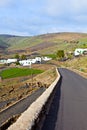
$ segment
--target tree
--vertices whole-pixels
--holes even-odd
[[[16,54],[15,57],[18,61],[20,58],[19,54]]]
[[[16,65],[20,65],[19,60],[18,62],[17,60]]]
[[[64,52],[64,50],[59,50],[58,49],[57,54],[58,59],[63,59],[65,55]]]
[[[26,55],[23,54],[21,57],[21,60],[25,60],[26,59]]]
[[[2,57],[0,54],[0,61]]]

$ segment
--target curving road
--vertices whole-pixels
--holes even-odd
[[[59,71],[62,77],[61,85],[56,88],[56,92],[52,102],[51,106],[44,122],[43,126],[41,130],[87,130],[87,79],[84,78],[73,72],[66,69],[60,68]]]

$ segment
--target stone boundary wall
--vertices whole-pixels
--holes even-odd
[[[56,79],[49,87],[49,89],[48,87],[44,93],[43,91],[43,93],[36,101],[32,103],[28,109],[23,113],[21,115],[15,123],[10,126],[7,130],[31,130],[34,125],[35,121],[38,117],[40,114],[42,110],[44,105],[45,105],[53,91],[56,85],[60,78],[60,75],[57,68],[56,69],[57,75],[58,75]]]

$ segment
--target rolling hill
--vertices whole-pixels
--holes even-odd
[[[27,35],[26,37],[24,36],[5,35],[0,35],[0,51],[1,49],[4,54],[4,52],[9,55],[17,53],[24,53],[28,54],[37,52],[41,54],[46,54],[55,53],[58,49],[62,49],[66,51],[66,52],[68,51],[72,51],[77,47],[87,47],[87,34],[83,33],[51,33],[49,34],[45,34],[37,36],[28,37]]]

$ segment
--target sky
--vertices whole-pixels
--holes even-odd
[[[31,36],[43,34],[47,33],[64,32],[80,32],[87,33],[87,0],[0,0],[0,34],[8,34],[26,36]]]

